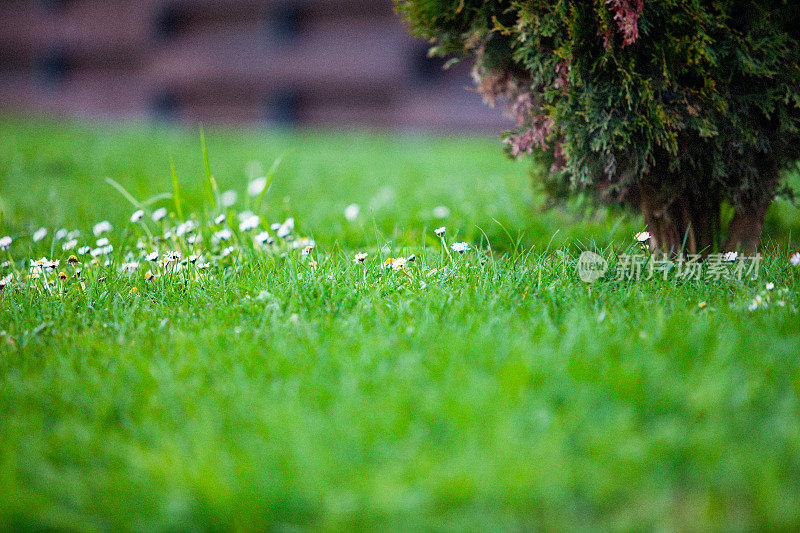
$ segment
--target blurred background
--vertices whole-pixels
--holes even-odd
[[[445,71],[441,60],[427,58],[427,43],[411,38],[388,0],[0,0],[0,112],[33,112],[59,116],[119,119],[150,117],[177,121],[322,127],[376,127],[397,130],[499,132],[512,126],[497,109],[488,108],[471,88],[468,64],[458,65]]]

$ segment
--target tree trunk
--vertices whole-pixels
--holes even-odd
[[[718,195],[712,193],[704,195],[686,190],[678,196],[666,199],[651,191],[642,189],[641,194],[641,209],[650,237],[649,244],[651,251],[661,251],[670,255],[687,254],[698,254],[704,257],[714,252],[719,229],[720,201]]]
[[[759,249],[759,245],[767,211],[772,201],[772,199],[762,201],[752,201],[743,203],[735,212],[734,216],[729,225],[728,239],[724,247],[724,251],[737,251],[746,255],[755,255]]]
[[[759,173],[763,181],[760,188],[739,199],[733,218],[728,227],[728,239],[724,247],[724,251],[737,251],[745,255],[753,255],[758,253],[760,240],[764,225],[767,211],[774,198],[775,191],[780,180],[780,168],[772,161],[766,161]]]
[[[654,252],[659,251],[672,255],[685,254],[698,254],[705,257],[716,250],[720,231],[720,201],[716,195],[701,196],[695,193],[686,192],[676,197],[665,200],[651,191],[641,190],[641,210],[650,235],[649,244],[650,250]],[[755,255],[758,251],[767,211],[772,202],[771,198],[767,200],[753,200],[743,201],[737,209],[728,227],[728,238],[721,250],[725,251],[737,251],[745,255]]]

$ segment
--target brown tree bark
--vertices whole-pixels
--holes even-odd
[[[651,251],[660,251],[671,255],[684,254],[698,254],[704,257],[715,251],[720,232],[720,200],[714,196],[702,197],[687,192],[667,200],[642,190],[640,203],[643,216],[650,236],[649,245]],[[771,198],[767,200],[746,200],[739,205],[728,227],[728,238],[721,251],[737,251],[746,255],[753,255],[758,252],[767,211],[772,202]]]
[[[780,168],[773,162],[767,161],[759,171],[763,181],[761,189],[751,191],[748,195],[741,197],[736,206],[734,216],[728,227],[728,238],[724,246],[724,251],[737,251],[746,255],[753,255],[758,253],[767,211],[774,198],[775,191],[780,180]]]
[[[716,194],[700,195],[690,191],[683,191],[680,195],[665,199],[652,191],[642,190],[640,194],[640,206],[650,237],[649,246],[652,251],[660,251],[671,255],[686,254],[698,254],[704,257],[714,251],[719,230],[720,200]]]
[[[728,238],[724,247],[724,251],[737,251],[746,255],[755,255],[759,249],[760,240],[764,225],[767,211],[772,201],[770,200],[745,202],[736,210],[734,216],[729,225]]]

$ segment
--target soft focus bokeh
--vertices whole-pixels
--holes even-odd
[[[579,218],[580,209],[539,211],[543,198],[529,187],[524,164],[505,160],[495,140],[451,136],[205,129],[210,168],[221,191],[235,190],[237,198],[220,223],[210,202],[198,129],[150,124],[88,124],[0,118],[0,191],[0,261],[0,281],[8,284],[0,296],[0,531],[537,531],[606,530],[795,531],[800,523],[800,327],[798,319],[800,271],[786,256],[786,204],[776,205],[774,239],[757,278],[615,281],[611,275],[588,286],[575,274],[580,250],[597,249],[616,268],[618,253],[637,251],[640,222],[604,210]],[[251,192],[252,183],[283,153],[273,186],[260,205]],[[203,257],[181,271],[163,259],[178,250]],[[60,259],[59,269],[34,279],[30,259]],[[240,216],[250,208],[261,216],[260,229],[242,229]],[[291,219],[297,239],[285,241],[271,225]],[[381,267],[389,258],[413,256],[403,269]],[[257,244],[262,229],[277,238],[274,249]],[[293,246],[308,236],[317,243],[308,255]],[[146,203],[144,219],[131,223],[138,202]],[[104,178],[109,177],[129,192],[132,202]],[[216,244],[214,235],[226,228],[233,234]],[[177,187],[171,183],[169,158],[175,161]],[[462,255],[452,246],[462,240],[471,249]],[[156,208],[172,213],[155,221]]]
[[[100,118],[154,117],[189,122],[341,127],[364,126],[396,130],[477,131],[496,133],[510,125],[500,112],[484,106],[479,95],[469,90],[471,79],[467,64],[444,70],[442,60],[427,58],[427,43],[409,37],[390,0],[78,0],[6,0],[0,3],[0,110]]]
[[[797,530],[800,523],[800,266],[791,262],[800,232],[798,209],[786,199],[772,205],[765,230],[765,258],[756,278],[615,280],[611,275],[588,285],[575,272],[582,250],[600,251],[615,270],[623,253],[644,252],[634,235],[645,228],[639,217],[612,207],[595,208],[581,195],[556,206],[530,182],[531,162],[506,159],[497,134],[511,125],[473,93],[465,64],[446,71],[425,56],[427,45],[408,37],[389,0],[0,1],[0,531],[451,530],[466,531],[591,530]]]

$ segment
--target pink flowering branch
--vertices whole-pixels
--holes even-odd
[[[643,9],[644,0],[606,0],[606,3],[614,15],[614,20],[617,22],[618,30],[623,36],[622,48],[634,43],[638,36],[638,21]],[[608,31],[605,36],[605,47],[609,48],[611,35]]]
[[[535,148],[543,150],[548,150],[547,140],[553,131],[554,125],[554,121],[550,118],[544,115],[538,115],[533,118],[528,129],[521,133],[508,136],[504,141],[510,145],[510,152],[513,157],[517,157],[524,153],[531,154]]]

